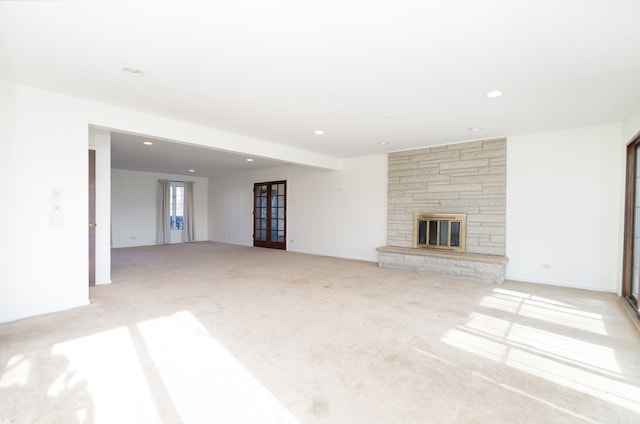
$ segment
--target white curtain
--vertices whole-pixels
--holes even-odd
[[[195,241],[194,219],[193,196],[193,190],[194,182],[188,181],[184,181],[184,217],[182,235],[182,242],[191,242]]]
[[[157,211],[157,232],[156,243],[171,243],[170,218],[170,191],[171,181],[167,180],[159,179],[158,182]]]

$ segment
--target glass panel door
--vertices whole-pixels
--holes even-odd
[[[254,239],[260,241],[267,241],[267,184],[256,184],[254,188],[255,198],[255,202],[254,217],[255,221],[254,226]]]
[[[623,286],[622,294],[636,310],[640,310],[639,305],[640,279],[640,136],[638,136],[632,142],[627,145],[626,190],[625,218],[623,268]]]
[[[275,248],[280,249],[286,249],[286,181],[276,181],[276,182],[254,183],[254,246]]]

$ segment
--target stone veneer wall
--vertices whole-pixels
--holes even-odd
[[[392,153],[388,154],[388,215],[387,246],[413,247],[413,213],[467,213],[467,229],[466,252],[473,253],[505,256],[506,207],[506,139],[493,139]]]

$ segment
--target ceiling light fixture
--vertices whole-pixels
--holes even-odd
[[[381,141],[381,142],[376,143],[381,146],[386,145],[389,143],[385,141]]]
[[[482,130],[482,128],[478,127],[472,127],[467,129],[470,131],[477,132]]]
[[[193,169],[189,169],[188,172],[193,173],[196,171]]]
[[[246,161],[248,162],[252,162],[255,160],[251,158],[247,158]]]
[[[324,133],[324,131],[322,130],[315,130],[314,133],[316,135],[323,135]]]
[[[495,98],[500,97],[504,94],[503,92],[498,90],[494,90],[487,93],[486,96],[488,98]]]
[[[153,142],[149,141],[144,141],[143,144],[149,146],[153,145]]]
[[[145,75],[145,74],[142,70],[135,68],[128,67],[124,67],[123,69],[122,67],[122,72],[130,76],[141,77]]]

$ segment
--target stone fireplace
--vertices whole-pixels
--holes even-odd
[[[379,263],[381,267],[398,269],[494,283],[503,283],[507,259],[505,255],[506,205],[506,139],[493,139],[392,153],[388,157],[388,206],[387,245],[378,249]]]

